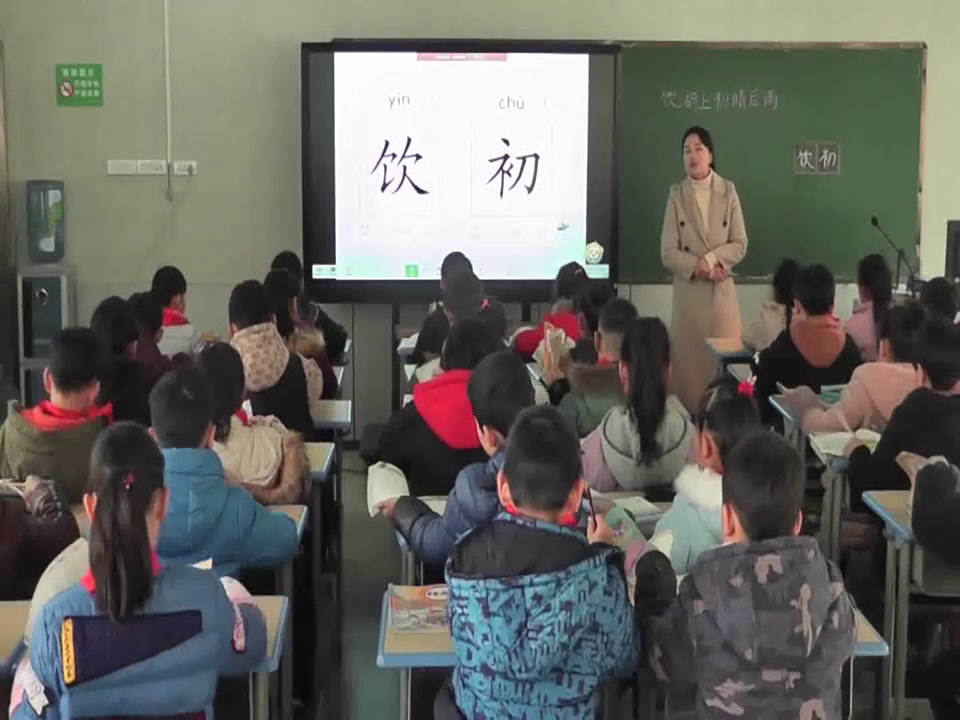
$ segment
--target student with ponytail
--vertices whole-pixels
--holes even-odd
[[[891,270],[884,257],[878,253],[865,256],[859,263],[857,271],[859,294],[859,302],[843,328],[853,338],[859,349],[864,362],[873,362],[877,360],[879,347],[879,330],[892,301],[893,280]]]
[[[584,479],[589,486],[599,491],[642,490],[652,486],[668,489],[687,461],[692,428],[688,414],[676,397],[668,394],[667,389],[670,377],[670,343],[667,330],[660,319],[647,317],[634,320],[628,327],[622,342],[619,370],[627,405],[611,408],[598,426],[583,442]]]
[[[694,420],[695,428],[693,447],[695,462],[685,467],[675,481],[676,496],[672,505],[659,521],[651,542],[669,558],[677,575],[686,574],[702,552],[723,544],[721,513],[723,501],[722,476],[729,454],[742,438],[760,429],[760,414],[753,396],[753,384],[739,381],[728,375],[719,377],[708,388],[701,400]]]
[[[167,507],[163,455],[144,428],[125,421],[105,430],[98,439],[91,458],[90,487],[82,502],[90,519],[89,570],[77,584],[54,596],[44,607],[32,627],[30,661],[19,678],[23,688],[22,698],[11,714],[15,720],[56,720],[69,717],[114,717],[159,716],[171,718],[211,717],[218,674],[247,674],[261,662],[266,651],[266,628],[259,610],[247,600],[233,604],[215,573],[186,566],[160,566],[154,550]]]

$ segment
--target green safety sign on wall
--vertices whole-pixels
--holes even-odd
[[[103,72],[101,64],[57,64],[56,69],[56,83],[57,105],[67,107],[98,107],[103,105]]]

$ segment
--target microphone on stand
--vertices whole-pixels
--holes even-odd
[[[897,258],[895,284],[895,288],[899,288],[899,283],[901,267],[901,263],[906,267],[908,275],[907,282],[907,286],[908,292],[913,293],[915,284],[916,274],[911,265],[905,253],[892,239],[886,232],[880,223],[877,216],[872,216],[870,220],[871,224],[882,234],[890,246],[895,251]]]

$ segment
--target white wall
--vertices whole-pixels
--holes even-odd
[[[299,42],[343,37],[479,37],[734,41],[923,41],[929,44],[921,256],[924,274],[942,272],[946,219],[956,215],[960,184],[955,168],[955,121],[960,111],[955,75],[960,67],[959,2],[951,0],[691,0],[682,3],[647,0],[487,0],[469,3],[458,0],[171,0],[174,157],[199,161],[199,176],[176,181],[174,203],[167,202],[163,178],[107,178],[104,163],[109,158],[163,158],[164,134],[161,0],[0,0],[0,38],[4,45],[13,228],[21,243],[25,228],[23,188],[29,178],[54,177],[67,181],[67,261],[77,270],[79,319],[86,320],[101,297],[144,287],[157,265],[175,262],[190,280],[189,313],[203,327],[223,328],[228,289],[239,279],[261,276],[270,257],[281,248],[300,248]],[[99,109],[58,109],[54,97],[53,70],[56,62],[103,62],[106,106]],[[358,310],[338,309],[358,337],[358,354],[384,355],[389,328],[388,308]],[[654,286],[630,289],[646,312],[669,309],[668,289]],[[375,381],[358,413],[383,414],[383,386]],[[742,289],[746,317],[762,289]],[[357,373],[383,376],[383,366],[367,359]]]

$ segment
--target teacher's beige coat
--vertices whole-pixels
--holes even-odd
[[[702,394],[716,373],[716,360],[705,344],[705,338],[718,337],[741,338],[741,321],[735,285],[731,276],[719,283],[694,278],[698,259],[712,252],[719,263],[729,272],[744,258],[747,247],[747,238],[742,211],[734,184],[714,173],[709,215],[709,227],[704,229],[697,205],[693,183],[688,179],[670,188],[661,236],[661,257],[664,264],[673,274],[672,333],[672,382],[674,391],[689,410],[695,410]]]

